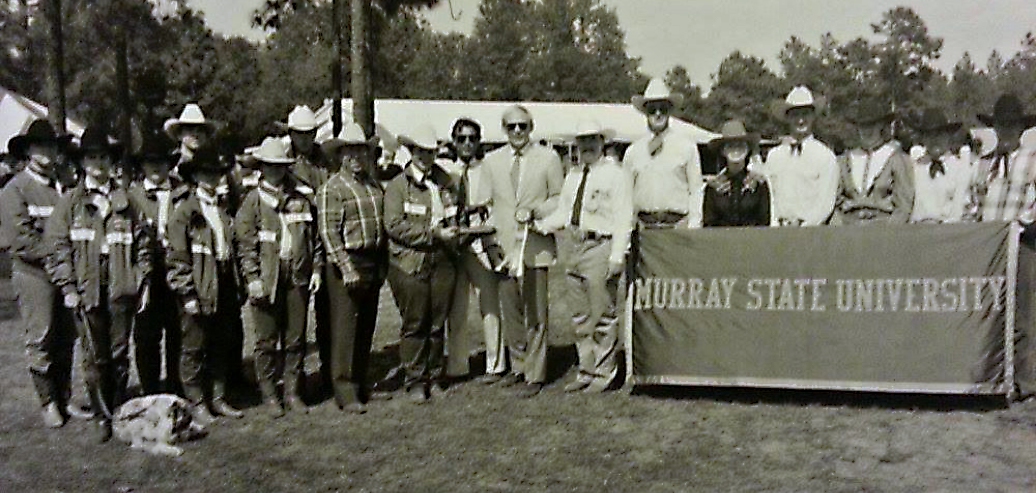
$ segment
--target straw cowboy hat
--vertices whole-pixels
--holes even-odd
[[[179,137],[180,132],[184,126],[200,126],[210,133],[214,133],[216,126],[216,122],[207,119],[199,106],[195,103],[187,103],[178,118],[173,118],[165,121],[163,125],[164,131],[171,137],[175,139]]]
[[[975,116],[984,124],[990,126],[994,126],[998,123],[1007,123],[1014,122],[1019,123],[1025,128],[1036,126],[1036,115],[1026,114],[1024,106],[1021,100],[1015,94],[1003,94],[995,103],[992,114],[980,114]]]
[[[288,156],[289,145],[281,139],[274,137],[266,137],[258,148],[252,152],[252,156],[258,161],[263,164],[282,165],[289,165],[294,163],[294,159]]]
[[[673,94],[663,80],[659,78],[653,78],[649,83],[643,95],[636,95],[631,98],[632,105],[639,111],[645,113],[645,105],[650,102],[661,101],[665,101],[675,108],[680,107],[683,103],[683,96],[678,93]]]
[[[326,154],[331,155],[343,147],[350,146],[362,146],[370,148],[376,147],[380,139],[377,135],[367,138],[362,128],[356,123],[350,123],[344,127],[337,137],[332,138],[326,141],[321,145],[322,149]]]
[[[314,112],[308,105],[301,105],[296,107],[289,113],[287,123],[281,122],[277,122],[277,126],[285,130],[300,132],[310,132],[314,130],[319,126]]]
[[[401,135],[397,138],[400,144],[409,147],[415,147],[433,151],[438,149],[438,140],[434,128],[429,124],[422,124],[410,134],[406,135]]]
[[[773,113],[780,118],[785,118],[789,110],[796,108],[807,107],[812,108],[818,112],[826,106],[826,99],[821,96],[814,96],[813,92],[807,87],[799,85],[793,88],[783,101],[775,101],[773,105]]]
[[[740,120],[735,119],[725,122],[721,129],[720,136],[713,139],[708,142],[708,147],[713,150],[721,150],[725,144],[737,142],[744,142],[748,144],[750,149],[755,150],[758,144],[759,138],[757,134],[747,132],[744,123]]]
[[[963,123],[958,121],[950,121],[942,110],[937,108],[926,108],[920,115],[908,122],[908,125],[914,130],[924,134],[940,132],[955,132],[962,128]]]
[[[563,135],[563,139],[567,141],[574,141],[583,138],[595,136],[600,136],[607,143],[615,139],[616,132],[612,129],[603,127],[597,119],[587,118],[583,118],[578,121],[576,132],[571,134]]]

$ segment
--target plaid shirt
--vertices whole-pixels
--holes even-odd
[[[320,220],[320,232],[328,259],[340,268],[344,274],[351,272],[352,266],[349,262],[348,251],[372,250],[380,247],[384,242],[384,193],[378,184],[370,179],[362,181],[357,179],[346,169],[331,177],[318,193],[318,205]]]
[[[971,183],[968,207],[968,215],[973,219],[984,221],[1018,221],[1024,224],[1031,224],[1036,218],[1036,149],[1021,148],[1012,152],[1007,158],[1006,172],[999,164],[997,154],[984,156],[979,162],[975,180]]]

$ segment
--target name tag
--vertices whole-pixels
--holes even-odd
[[[208,247],[202,244],[195,243],[191,245],[191,250],[192,254],[212,255],[212,250]]]
[[[404,212],[408,214],[422,215],[426,215],[428,207],[426,205],[420,204],[411,203],[407,202],[408,203],[404,203]]]
[[[446,208],[445,207],[444,214],[447,218],[448,217],[456,216],[458,214],[459,210],[457,206],[451,206]]]
[[[106,240],[108,244],[113,244],[132,245],[133,241],[132,234],[127,232],[114,232],[106,234]]]
[[[286,223],[311,222],[313,219],[311,213],[307,212],[301,213],[288,213],[283,215],[284,219]]]
[[[48,206],[28,205],[27,210],[29,216],[33,217],[48,218],[52,214],[54,207],[52,206]]]
[[[70,239],[72,241],[93,241],[95,238],[95,230],[89,229],[81,228],[83,229],[71,229],[69,233]]]
[[[276,242],[276,232],[268,230],[260,230],[259,233],[259,242],[274,243]]]

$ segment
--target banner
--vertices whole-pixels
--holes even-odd
[[[628,309],[632,311],[632,381],[637,384],[671,384],[978,394],[1010,394],[1014,387],[1014,335],[1018,232],[1008,223],[978,223],[970,224],[795,228],[724,228],[689,230],[641,230]]]

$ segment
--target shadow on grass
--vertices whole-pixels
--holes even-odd
[[[635,386],[630,395],[665,399],[688,400],[708,400],[744,404],[780,404],[834,406],[845,406],[857,408],[916,409],[947,412],[958,411],[990,411],[1006,409],[1010,405],[1003,396],[865,392],[856,391],[814,390],[732,387],[644,386]]]

